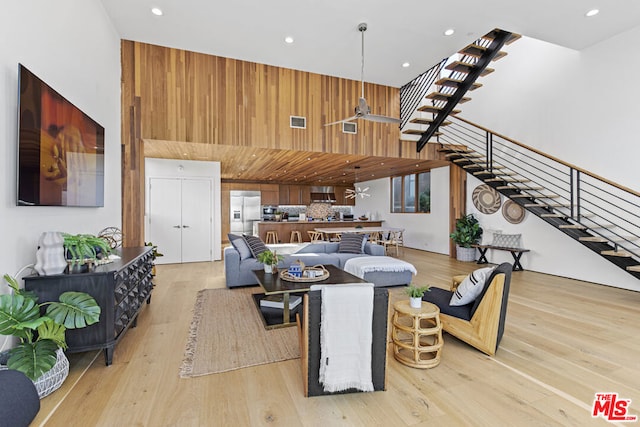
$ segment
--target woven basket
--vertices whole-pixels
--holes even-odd
[[[467,262],[475,261],[477,259],[476,252],[477,252],[476,248],[469,248],[458,246],[456,246],[456,257],[458,261],[462,261]]]
[[[63,351],[59,347],[56,352],[57,359],[53,367],[39,378],[33,382],[38,393],[40,399],[48,395],[59,388],[65,380],[69,372],[69,363]],[[0,353],[0,370],[4,370],[8,369],[6,365],[9,351],[8,350]]]

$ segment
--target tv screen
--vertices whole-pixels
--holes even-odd
[[[69,206],[100,207],[104,206],[104,128],[50,87],[21,64],[19,64],[19,99],[17,203],[20,206]]]

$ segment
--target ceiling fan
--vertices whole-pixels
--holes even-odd
[[[357,119],[362,119],[375,122],[386,123],[394,123],[399,124],[401,119],[385,116],[372,114],[370,113],[371,109],[364,96],[364,33],[367,29],[367,23],[359,23],[358,28],[362,36],[362,46],[361,69],[361,95],[358,104],[355,108],[355,115],[349,118],[326,124],[323,126],[328,126],[340,123],[350,122]]]

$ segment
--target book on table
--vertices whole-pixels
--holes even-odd
[[[276,295],[268,295],[260,300],[260,306],[262,307],[275,308],[284,309],[283,294],[278,294]],[[290,310],[296,308],[302,301],[302,296],[290,295],[289,306]]]

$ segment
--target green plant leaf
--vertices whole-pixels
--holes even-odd
[[[100,308],[94,298],[85,293],[79,292],[65,292],[59,296],[59,302],[50,303],[47,307],[46,313],[53,321],[65,326],[68,329],[81,328],[98,322],[100,315]]]
[[[48,340],[42,340],[32,343],[24,343],[10,350],[9,357],[7,364],[8,368],[21,371],[31,379],[35,381],[44,373],[50,370],[56,364],[56,351],[58,346],[54,341]]]
[[[43,317],[45,320],[41,325],[37,327],[38,335],[38,340],[50,340],[56,343],[56,345],[66,351],[67,347],[65,336],[66,329],[64,325],[59,324],[48,318]]]
[[[25,339],[29,338],[28,332],[23,330],[26,322],[32,321],[40,317],[39,307],[34,299],[20,295],[6,295],[0,295],[0,335],[13,335]]]

